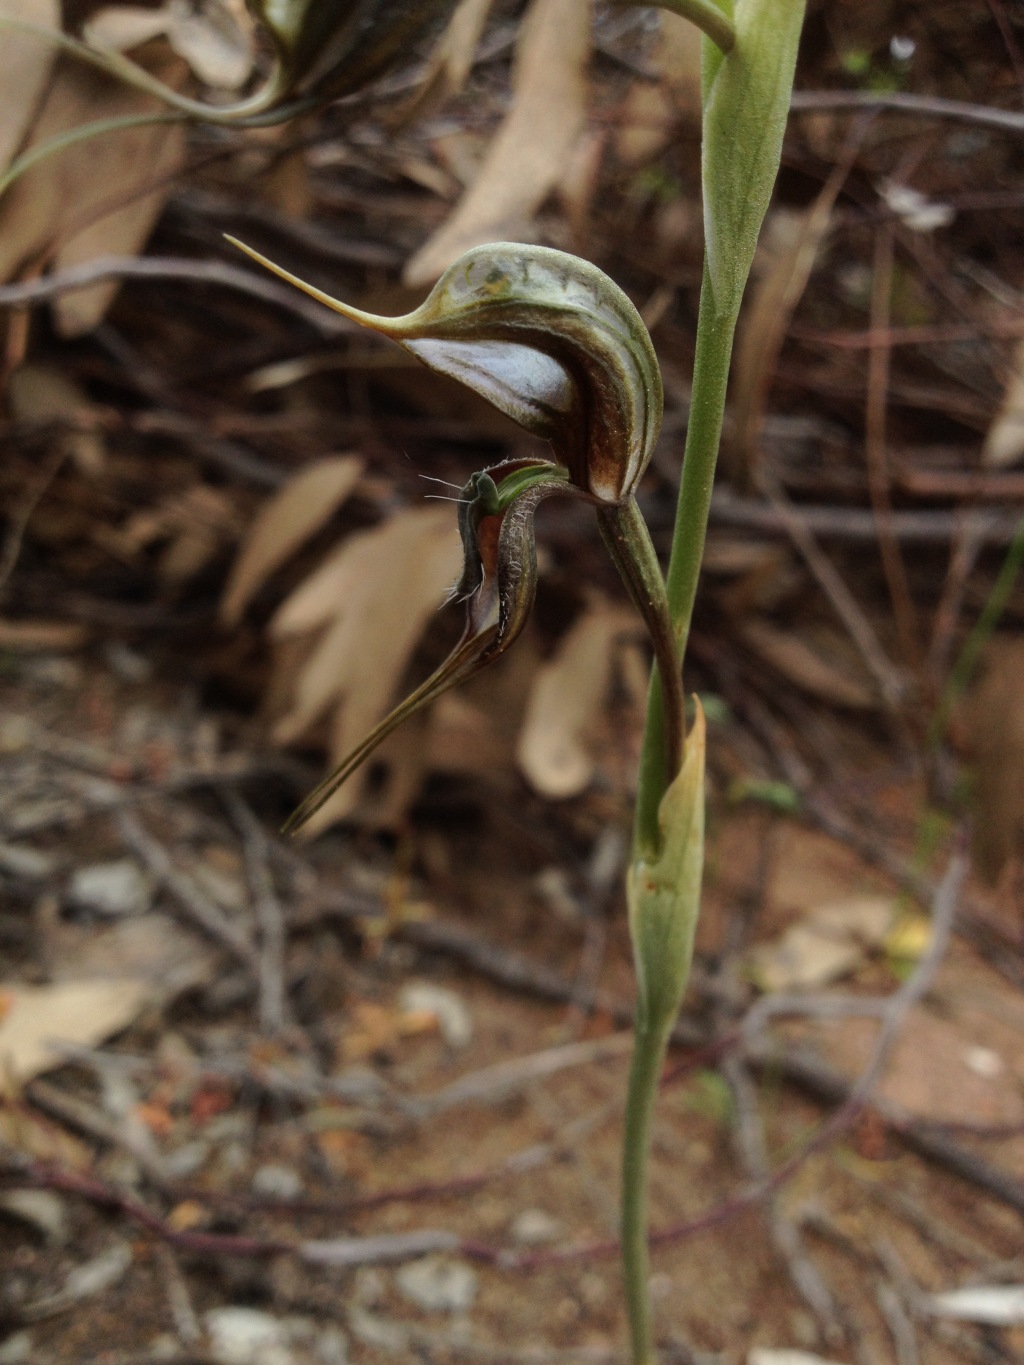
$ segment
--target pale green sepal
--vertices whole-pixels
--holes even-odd
[[[705,239],[709,278],[716,312],[721,316],[733,316],[738,312],[761,226],[778,171],[806,0],[736,0],[733,16],[737,42],[727,56],[705,37],[702,76],[704,111],[702,157]]]
[[[654,856],[639,850],[627,876],[627,900],[638,986],[637,1030],[658,1033],[670,1029],[676,1017],[689,974],[696,925],[700,906],[704,845],[704,787],[706,728],[702,707],[696,698],[696,717],[687,740],[682,768],[667,790],[659,808],[661,850]]]

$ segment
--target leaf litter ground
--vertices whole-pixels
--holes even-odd
[[[317,641],[266,637],[272,613],[361,536],[418,514],[424,495],[522,447],[519,434],[463,394],[269,296],[160,281],[167,261],[226,259],[219,234],[233,230],[336,293],[396,314],[414,300],[397,275],[448,232],[481,230],[471,198],[451,212],[501,120],[517,28],[500,5],[465,94],[401,132],[382,121],[401,88],[298,135],[225,147],[198,134],[149,247],[156,278],[126,283],[99,330],[77,341],[11,328],[3,573],[0,842],[2,1361],[620,1360],[624,1333],[614,1253],[617,1157],[632,985],[619,889],[647,660],[584,521],[572,506],[545,508],[539,611],[517,657],[445,702],[381,756],[346,824],[303,846],[273,834],[352,717],[328,705],[294,725]],[[921,723],[991,590],[1021,505],[1012,401],[1017,363],[1008,317],[1022,273],[1012,214],[1022,188],[1015,142],[975,124],[816,112],[796,116],[737,377],[737,421],[709,550],[691,683],[713,699],[711,846],[696,978],[665,1077],[653,1156],[654,1296],[665,1359],[792,1365],[794,1361],[1012,1361],[1024,1354],[1019,1298],[1024,1128],[1020,922],[1019,586],[971,705],[954,709],[950,744],[925,759]],[[670,404],[644,510],[664,542],[678,467],[699,263],[696,142],[685,83],[659,74],[659,53],[686,50],[637,21],[602,15],[595,31],[584,127],[559,183],[545,151],[527,164],[506,228],[583,251],[613,271],[644,307],[666,369]],[[855,58],[874,82],[1015,109],[1021,35],[999,5],[834,15],[811,9],[800,89],[849,88]],[[820,1148],[813,1136],[849,1096],[877,1035],[881,999],[898,1000],[926,956],[936,888],[954,848],[973,756],[979,874],[970,876],[941,967],[906,1009],[870,1099]],[[269,493],[329,455],[345,486],[335,513],[262,550],[231,629],[215,625],[233,557]],[[455,623],[394,592],[362,629],[408,629],[388,676],[422,677],[450,644]],[[560,7],[538,4],[519,56],[520,127],[543,117],[555,56],[538,39]],[[578,102],[587,87],[570,71],[557,100]],[[917,42],[905,71],[889,35]],[[273,749],[274,726],[309,747]]]

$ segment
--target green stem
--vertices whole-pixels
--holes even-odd
[[[736,313],[722,315],[715,307],[708,271],[705,266],[699,310],[691,404],[672,551],[666,581],[668,603],[680,667],[684,660],[701,566],[714,477],[722,429]],[[622,1253],[634,1365],[654,1365],[648,1282],[647,1208],[647,1168],[651,1120],[661,1063],[673,1017],[652,1022],[643,999],[638,1004],[636,1035],[628,1093],[622,1183]],[[668,782],[664,761],[665,707],[658,673],[652,676],[640,766],[634,833],[634,860],[656,857],[661,841],[658,813]]]
[[[652,1118],[668,1036],[667,1029],[652,1029],[638,1009],[624,1123],[622,1180],[621,1247],[627,1309],[630,1327],[633,1365],[655,1365],[649,1289],[649,1255],[647,1225],[647,1176]]]
[[[17,179],[34,165],[80,142],[111,132],[119,132],[145,126],[182,122],[186,121],[186,116],[180,113],[129,115],[100,120],[79,126],[44,142],[31,147],[11,163],[0,179],[0,195],[4,194]]]
[[[666,584],[680,655],[685,655],[700,572],[725,408],[725,401],[737,314],[720,314],[715,308],[708,273],[705,267],[699,309],[691,400],[675,528]]]
[[[657,764],[657,771],[649,775],[648,784],[664,789],[681,766],[685,733],[685,705],[681,670],[662,572],[647,526],[634,498],[630,497],[622,505],[598,507],[598,521],[603,539],[634,604],[645,622],[654,650],[664,736],[652,758]]]
[[[691,22],[699,29],[724,53],[730,52],[735,44],[736,34],[732,22],[714,0],[617,0],[620,4],[631,5],[652,3]]]
[[[699,308],[691,403],[671,555],[666,578],[667,597],[681,667],[684,662],[700,571],[723,421],[736,315],[719,313],[714,306],[713,293],[705,265]],[[657,679],[652,679],[641,756],[634,833],[635,848],[646,852],[658,846],[658,809],[669,779],[662,758],[665,729],[664,702]]]

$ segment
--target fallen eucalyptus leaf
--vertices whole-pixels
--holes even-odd
[[[221,618],[229,627],[238,623],[245,608],[262,585],[298,548],[323,527],[354,488],[363,470],[363,461],[354,456],[338,456],[319,460],[308,466],[263,505],[251,526],[230,574],[221,605]]]
[[[615,641],[624,631],[635,630],[638,624],[634,616],[600,603],[584,613],[560,643],[554,657],[539,670],[533,684],[517,746],[517,761],[534,789],[549,797],[563,798],[580,793],[592,779],[594,763],[586,742],[586,734],[604,700],[611,676]]]
[[[0,114],[0,171],[4,170],[16,152],[26,130],[30,124],[54,60],[54,46],[40,35],[12,31],[4,34],[0,46],[0,88],[4,93]],[[60,5],[57,0],[4,0],[3,9],[6,17],[28,21],[44,29],[60,30]]]
[[[98,1043],[127,1026],[138,1015],[150,997],[150,986],[142,980],[121,979],[104,981],[70,981],[41,986],[12,985],[0,989],[0,1093],[62,1063],[64,1058],[55,1044],[62,1042],[89,1045]]]
[[[820,906],[802,918],[772,942],[758,946],[750,955],[750,972],[758,987],[765,992],[786,992],[817,989],[849,974],[863,962],[868,952],[881,946],[897,919],[897,908],[892,898],[876,895],[857,895]]]
[[[187,61],[195,74],[205,85],[224,90],[237,90],[252,73],[254,50],[252,21],[244,7],[227,3],[223,0],[207,0],[200,9],[187,0],[169,0],[157,10],[133,5],[112,5],[96,11],[83,28],[83,36],[93,45],[126,52],[156,37],[165,35],[176,53]]]
[[[0,280],[11,279],[26,263],[54,250],[53,269],[62,271],[106,253],[132,255],[142,247],[164,204],[173,176],[183,162],[184,134],[180,125],[165,124],[120,130],[116,135],[94,138],[50,155],[24,173],[0,198]],[[31,149],[91,121],[128,115],[146,115],[162,109],[154,99],[68,58],[61,58],[27,143]],[[52,306],[59,334],[71,338],[90,331],[103,317],[118,288],[118,281],[109,280],[58,295]],[[187,74],[183,63],[165,49],[147,56],[147,69],[170,86],[181,83]],[[6,32],[0,40],[0,48],[13,40]]]
[[[521,24],[512,79],[513,97],[510,110],[492,140],[474,182],[449,218],[409,261],[403,274],[407,285],[425,284],[437,278],[462,252],[486,242],[502,239],[522,228],[565,174],[574,146],[584,131],[587,95],[585,71],[590,52],[592,19],[590,0],[533,0]]]
[[[395,687],[427,620],[437,609],[459,566],[458,543],[444,508],[408,509],[375,528],[348,538],[326,564],[288,598],[270,624],[271,637],[278,638],[326,624],[327,629],[294,682],[291,709],[276,723],[275,738],[284,744],[295,740],[320,718],[332,702],[344,697],[349,745],[378,715]]]

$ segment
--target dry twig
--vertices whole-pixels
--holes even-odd
[[[283,913],[269,865],[269,841],[263,827],[243,800],[232,790],[224,789],[223,797],[242,836],[248,879],[260,937],[259,960],[259,1015],[261,1028],[268,1033],[279,1033],[286,1025],[289,1015],[285,974],[286,933]]]
[[[115,809],[115,818],[123,840],[136,854],[156,879],[170,891],[175,901],[193,923],[209,937],[230,951],[235,958],[259,977],[259,960],[252,942],[242,929],[227,919],[221,911],[200,889],[192,879],[175,867],[163,846],[144,829],[140,821],[124,805]]]

